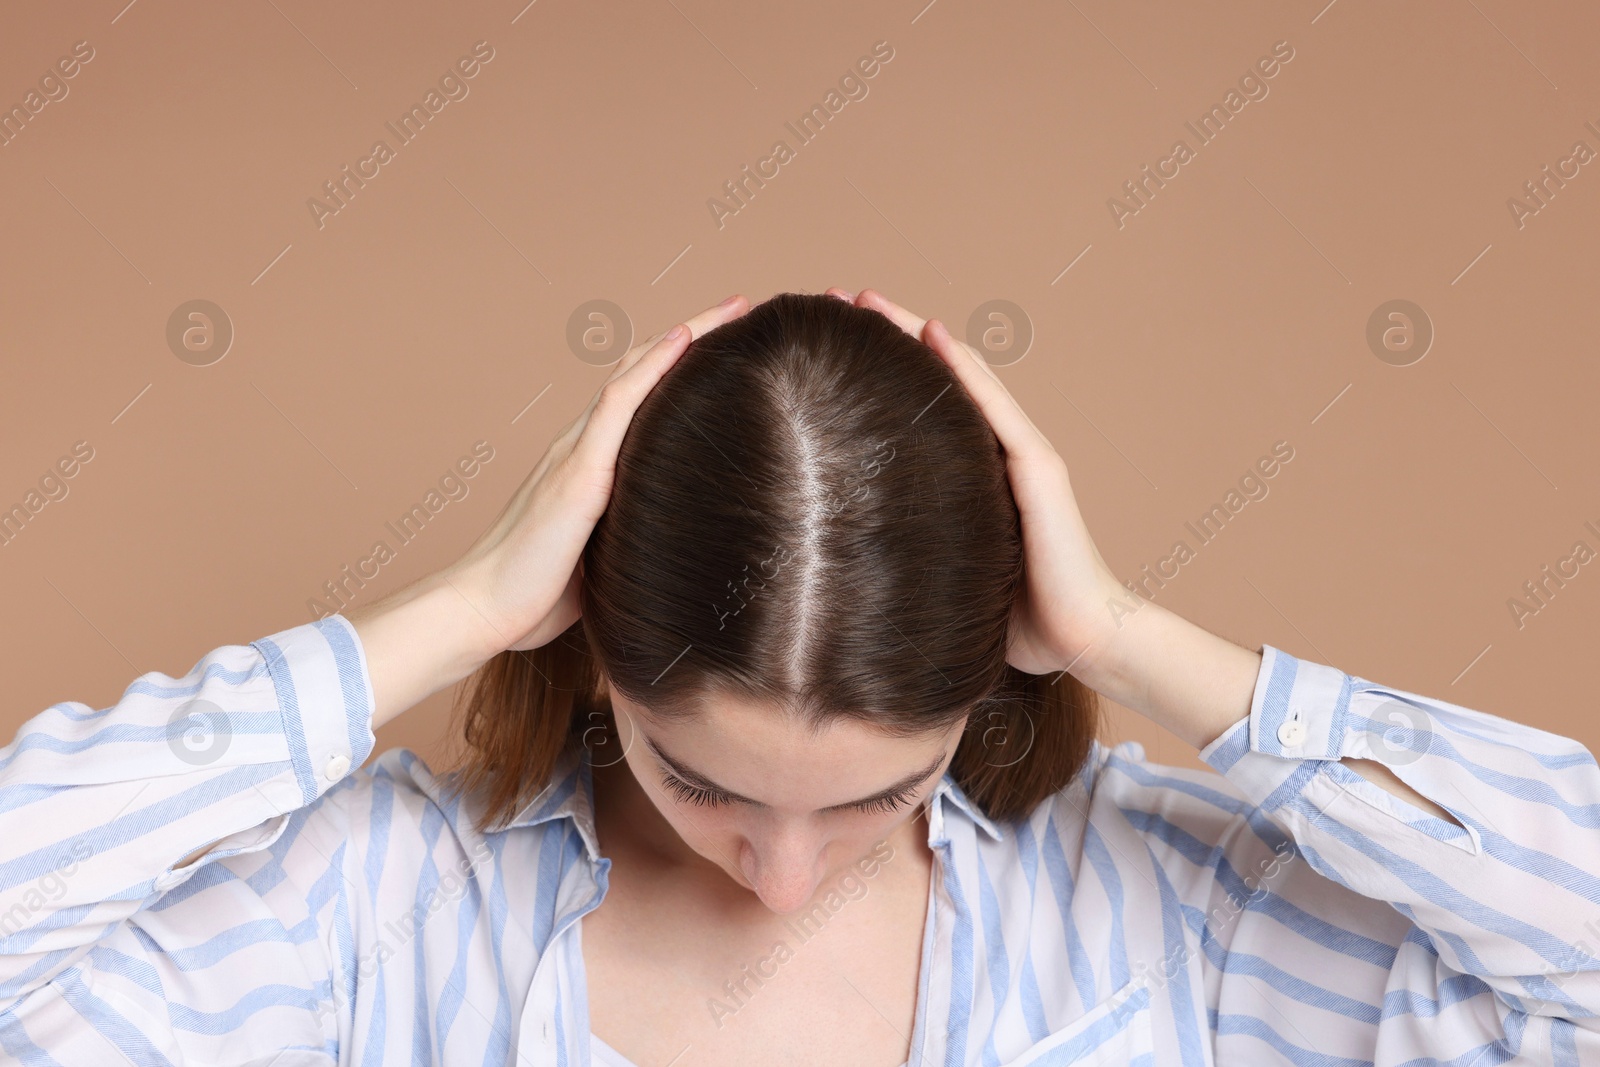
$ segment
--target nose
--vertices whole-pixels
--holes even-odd
[[[766,907],[778,915],[796,912],[811,899],[821,881],[824,871],[823,842],[819,836],[797,829],[785,830],[745,839],[741,848],[740,862],[742,873]]]

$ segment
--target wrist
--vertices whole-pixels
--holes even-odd
[[[1138,682],[1141,661],[1140,648],[1147,639],[1145,634],[1152,616],[1162,609],[1144,599],[1122,584],[1108,571],[1100,578],[1097,599],[1087,612],[1095,621],[1095,625],[1086,629],[1091,636],[1083,642],[1082,651],[1069,669],[1082,682],[1103,695],[1125,706],[1135,707],[1133,690]],[[1131,622],[1141,613],[1145,624],[1136,631],[1130,629]]]
[[[1084,683],[1112,701],[1142,713],[1145,702],[1141,695],[1144,687],[1146,650],[1153,638],[1155,616],[1164,610],[1110,579],[1103,594],[1103,624],[1074,672]]]
[[[468,596],[470,590],[452,568],[426,576],[371,604],[343,614],[361,639],[374,696],[374,729],[427,697],[469,676],[503,648],[498,635]]]
[[[1227,640],[1161,606],[1119,587],[1122,606],[1130,610],[1105,631],[1086,676],[1080,675],[1083,681],[1111,700],[1152,720],[1200,749],[1250,712],[1262,654]]]
[[[429,592],[441,606],[447,602],[455,620],[456,632],[460,639],[459,650],[465,661],[479,665],[509,648],[518,636],[495,609],[493,599],[487,592],[493,585],[490,564],[461,560],[427,577],[433,587]]]

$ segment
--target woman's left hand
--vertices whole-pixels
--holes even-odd
[[[1020,515],[1025,557],[1025,586],[1014,607],[1007,662],[1027,674],[1046,674],[1066,669],[1092,687],[1096,652],[1104,649],[1119,627],[1110,605],[1114,600],[1131,612],[1130,592],[1118,582],[1099,553],[1078,510],[1065,461],[1024,412],[976,350],[952,336],[940,320],[920,318],[870,288],[853,297],[847,291],[833,287],[827,293],[881,313],[934,350],[946,361],[988,420],[1005,451],[1008,476]]]

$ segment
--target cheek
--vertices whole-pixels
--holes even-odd
[[[828,872],[824,880],[831,883],[843,875],[857,871],[856,865],[880,848],[880,843],[889,841],[904,828],[904,824],[916,818],[917,809],[886,814],[858,814],[838,821],[826,846],[826,867]]]
[[[829,849],[836,853],[835,860],[840,864],[851,863],[900,830],[907,823],[916,819],[920,809],[914,805],[906,809],[883,813],[851,813],[838,816],[830,823]]]
[[[917,821],[921,810],[920,804],[914,804],[907,809],[886,814],[863,815],[858,817],[859,832],[855,837],[863,842],[862,851],[869,850],[878,842],[886,839],[909,822]]]

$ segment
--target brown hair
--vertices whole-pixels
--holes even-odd
[[[995,820],[1021,816],[1070,781],[1087,758],[1097,726],[1096,694],[1069,674],[1029,676],[1006,664],[1008,625],[1024,569],[1020,525],[1000,444],[979,410],[939,355],[878,312],[830,296],[781,293],[696,339],[640,405],[621,444],[610,502],[583,550],[580,621],[541,649],[496,655],[468,681],[456,703],[464,746],[459,784],[483,797],[482,826],[502,824],[543,788],[564,755],[615,741],[607,684],[661,717],[688,715],[710,690],[786,708],[813,725],[845,715],[902,735],[946,727],[970,714],[950,770],[963,791]]]

